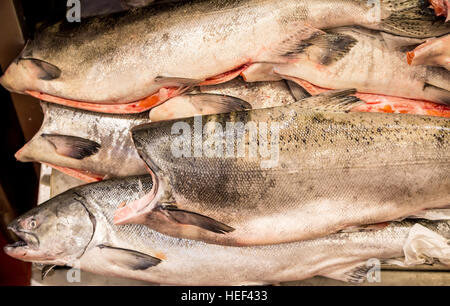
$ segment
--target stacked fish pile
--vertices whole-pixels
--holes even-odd
[[[40,132],[15,155],[19,160],[40,162],[92,183],[64,192],[17,219],[8,227],[23,240],[4,249],[10,256],[46,265],[79,266],[85,271],[167,284],[202,285],[266,284],[307,278],[318,275],[351,282],[365,281],[369,260],[406,265],[439,262],[450,265],[450,222],[445,215],[429,209],[442,209],[450,204],[450,25],[447,21],[448,1],[396,0],[296,0],[196,0],[153,4],[124,12],[87,18],[77,25],[64,22],[41,28],[3,75],[0,82],[6,89],[40,98],[45,116]]]

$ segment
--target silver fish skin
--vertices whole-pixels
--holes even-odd
[[[421,210],[446,206],[450,201],[450,157],[449,153],[450,119],[398,114],[366,113],[347,113],[335,105],[347,104],[352,107],[357,98],[346,95],[349,91],[336,91],[302,100],[301,102],[279,107],[153,123],[132,128],[133,141],[140,155],[147,163],[155,180],[155,189],[141,200],[118,209],[115,224],[143,224],[168,235],[227,245],[261,245],[317,238],[354,225],[378,223],[404,217]],[[234,138],[233,153],[216,142],[219,151],[197,151],[217,137],[210,133],[221,128],[227,136],[226,125],[240,123],[244,126],[248,123],[267,126],[267,131],[261,130],[266,139],[244,130],[234,130],[235,135],[244,135]],[[251,155],[252,143],[263,143],[264,139],[275,144],[268,153],[260,149]],[[278,134],[270,130],[272,125],[283,127]],[[308,101],[317,108],[307,109]],[[183,146],[183,151],[176,151]]]
[[[244,75],[248,81],[258,81],[268,79],[268,74],[273,74],[287,78],[300,78],[320,87],[334,89],[356,88],[358,92],[393,96],[430,101],[442,104],[450,105],[450,74],[448,70],[436,67],[420,66],[411,66],[407,64],[405,51],[391,49],[380,32],[372,31],[359,28],[340,28],[327,31],[331,35],[342,35],[353,38],[356,43],[346,55],[332,63],[326,63],[317,50],[306,53],[296,63],[275,65],[264,71],[243,71]]]
[[[413,225],[420,224],[437,233],[446,239],[450,239],[450,225],[448,221],[439,222],[409,221],[395,222],[380,230],[343,233],[334,234],[320,239],[265,246],[243,247],[228,247],[169,237],[141,225],[117,226],[113,224],[114,211],[120,203],[138,198],[153,187],[150,177],[131,177],[123,179],[113,179],[76,188],[57,196],[15,220],[9,227],[25,240],[20,244],[7,246],[5,250],[7,254],[20,260],[71,265],[77,263],[82,270],[104,275],[137,279],[155,283],[178,285],[235,285],[266,284],[305,279],[318,275],[354,282],[365,280],[366,268],[367,259],[386,259],[403,257],[403,247]],[[77,243],[71,248],[65,248],[57,254],[55,239],[64,242],[71,241],[75,233],[79,238]],[[34,229],[26,228],[28,235],[23,234],[30,218],[36,221]],[[32,251],[32,237],[37,237],[41,244]],[[51,230],[61,223],[65,225],[58,231]],[[68,209],[77,203],[84,206],[77,209]],[[32,255],[36,253],[46,254],[38,259]],[[64,217],[70,218],[70,223],[65,222]],[[45,216],[47,222],[41,223]],[[64,214],[58,217],[57,212]],[[89,212],[90,219],[85,216]]]
[[[67,107],[60,105],[45,102],[41,102],[44,118],[41,128],[31,140],[20,150],[15,154],[18,160],[24,162],[40,162],[64,168],[70,168],[101,177],[118,177],[143,174],[147,173],[145,165],[135,150],[129,131],[134,126],[149,122],[148,113],[128,115],[101,114]]]
[[[394,13],[403,15],[403,4],[398,11],[393,0],[382,1],[380,7],[375,9],[365,0],[304,0],[300,1],[284,0],[207,0],[201,1],[188,1],[160,6],[150,6],[113,15],[94,17],[79,23],[62,22],[42,29],[10,66],[0,80],[1,84],[11,92],[43,94],[72,101],[112,105],[138,101],[156,93],[162,101],[168,96],[159,89],[188,87],[250,63],[261,62],[287,63],[292,60],[292,55],[302,50],[302,41],[312,37],[323,50],[335,50],[326,45],[333,41],[327,41],[325,36],[318,40],[316,36],[321,36],[317,29],[351,25],[359,25],[386,30],[383,26]],[[424,31],[439,29],[432,36],[449,33],[450,25],[434,20],[433,26],[426,26]],[[401,3],[418,7],[422,2],[418,0],[408,0]],[[403,19],[396,17],[394,24]]]

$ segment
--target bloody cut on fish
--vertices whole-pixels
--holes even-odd
[[[366,103],[354,107],[351,111],[364,112],[371,112],[394,113],[436,116],[450,118],[450,106],[435,103],[426,101],[421,101],[390,96],[370,94],[357,92],[355,95]],[[291,80],[301,86],[311,95],[316,95],[328,91],[329,89],[318,87],[304,80],[293,78]]]

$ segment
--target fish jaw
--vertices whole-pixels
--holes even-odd
[[[39,249],[39,239],[34,235],[25,231],[20,229],[20,225],[18,221],[13,221],[13,223],[8,226],[8,229],[21,238],[21,240],[13,244],[8,245],[4,247],[4,252],[8,255],[14,258],[25,261],[40,261],[45,258],[45,254]]]

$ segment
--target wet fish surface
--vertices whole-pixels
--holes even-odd
[[[449,119],[437,117],[371,113],[347,113],[360,99],[347,95],[350,91],[333,91],[309,98],[286,106],[170,121],[152,123],[132,128],[133,141],[140,155],[151,170],[155,183],[153,191],[141,199],[119,208],[115,220],[117,224],[143,224],[169,235],[229,245],[254,245],[286,242],[320,237],[353,225],[378,223],[406,216],[423,209],[448,205],[450,197]],[[244,128],[249,123],[260,127],[263,122],[267,130],[259,130],[259,135],[243,130],[226,131],[226,125],[241,123]],[[211,145],[211,139],[216,139],[215,131],[223,131],[221,135],[237,135],[229,147],[228,140]],[[270,127],[278,125],[283,127],[278,134]],[[253,146],[259,150],[250,155]]]
[[[14,258],[49,265],[55,264],[80,267],[82,270],[104,275],[131,278],[157,283],[177,285],[236,285],[265,284],[304,279],[319,275],[350,282],[360,282],[366,280],[368,270],[374,266],[367,260],[399,259],[403,262],[415,263],[414,257],[421,258],[422,262],[432,262],[435,256],[448,263],[448,242],[450,238],[450,224],[446,221],[427,222],[422,220],[394,222],[377,230],[359,231],[334,234],[320,239],[265,246],[241,247],[228,247],[169,237],[141,225],[117,226],[113,224],[114,211],[119,203],[138,198],[152,188],[152,180],[149,176],[107,180],[75,188],[55,197],[20,217],[9,225],[9,229],[19,235],[23,240],[13,245],[5,246],[5,252]],[[421,234],[425,231],[426,235],[411,235],[418,226]],[[407,250],[408,245],[416,247],[411,255]],[[436,249],[442,249],[445,255],[435,255]]]

